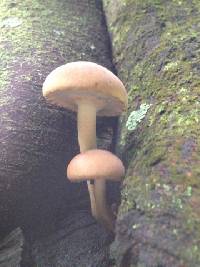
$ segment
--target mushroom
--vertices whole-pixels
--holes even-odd
[[[95,178],[95,182],[99,185],[95,187],[95,193],[96,207],[98,212],[97,215],[97,220],[107,227],[109,230],[114,231],[114,223],[115,219],[113,214],[107,205],[106,200],[106,188],[103,186],[106,180],[116,181],[120,181],[125,172],[125,169],[120,159],[109,151],[97,149],[93,149],[95,150],[90,150],[79,154],[72,159],[69,164],[67,168],[67,177],[73,182],[86,180],[86,179],[90,180]]]
[[[96,148],[96,116],[119,116],[127,107],[127,93],[124,86],[117,76],[116,76],[110,71],[104,67],[92,62],[80,61],[66,64],[59,67],[52,71],[47,77],[43,85],[43,94],[46,99],[53,103],[63,107],[77,112],[77,117],[78,139],[81,152]],[[94,191],[94,187],[96,187],[95,192],[100,188],[105,191],[105,187],[106,185],[104,180],[95,180],[94,184],[87,182],[90,197],[92,214],[96,218],[100,216],[96,208]]]

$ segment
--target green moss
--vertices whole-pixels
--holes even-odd
[[[30,0],[22,1],[17,1],[13,7],[8,1],[3,0],[0,4],[0,8],[1,32],[2,35],[1,42],[7,42],[12,41],[13,46],[16,50],[12,52],[15,53],[23,48],[28,53],[32,53],[31,49],[34,49],[34,52],[38,53],[42,52],[45,41],[51,36],[51,43],[53,40],[56,47],[59,43],[61,46],[61,42],[65,37],[66,25],[67,21],[62,18],[67,17],[68,9],[65,10],[65,6],[64,2],[56,1],[29,1]],[[18,26],[6,25],[5,21],[12,18],[20,20],[21,22]],[[33,33],[33,27],[35,30]],[[18,44],[19,46],[15,45]]]
[[[8,73],[6,69],[2,69],[0,72],[0,89],[2,92],[5,87],[8,81]],[[0,101],[2,101],[1,98]],[[0,59],[1,61],[1,56]]]
[[[186,253],[189,260],[199,262],[200,258],[198,239],[200,238],[199,231],[200,222],[197,208],[191,204],[190,199],[195,199],[200,193],[200,184],[198,179],[200,172],[199,164],[200,160],[200,134],[200,107],[199,90],[200,86],[199,73],[199,57],[200,49],[199,45],[200,39],[199,32],[200,18],[200,2],[196,0],[192,1],[151,1],[127,0],[126,5],[118,7],[118,12],[109,15],[109,27],[112,32],[114,58],[120,77],[125,84],[128,91],[129,101],[128,112],[121,117],[121,136],[118,148],[122,151],[127,167],[127,172],[122,193],[122,203],[120,209],[121,218],[132,209],[138,209],[152,215],[152,225],[157,214],[168,212],[178,214],[184,223],[179,232],[175,229],[170,229],[179,238],[186,233],[192,238],[191,246],[178,253],[185,259],[184,253]],[[133,132],[126,129],[126,122],[131,111],[137,109],[140,104],[145,102],[153,104],[144,121]],[[107,8],[113,4],[112,0],[107,2]]]
[[[31,65],[36,65],[41,58],[45,56],[47,61],[43,64],[47,64],[48,60],[47,53],[51,54],[51,63],[52,65],[57,62],[58,58],[67,59],[66,55],[70,54],[71,57],[76,56],[76,58],[81,59],[84,55],[81,50],[73,48],[73,46],[69,44],[66,52],[64,43],[73,43],[75,33],[80,34],[82,28],[84,28],[87,22],[88,26],[87,18],[83,17],[77,17],[70,6],[71,4],[65,1],[53,1],[49,0],[45,1],[40,0],[10,1],[2,0],[0,3],[0,59],[4,69],[8,69],[9,67],[20,63],[21,58],[26,58],[26,62],[30,62]],[[1,68],[1,70],[4,74],[0,74],[0,83],[3,87],[5,72]],[[9,69],[9,74],[12,75],[12,68]]]

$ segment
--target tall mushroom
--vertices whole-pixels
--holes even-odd
[[[71,110],[78,113],[77,117],[78,137],[81,152],[96,148],[96,116],[119,116],[127,106],[127,93],[124,86],[117,76],[107,69],[93,62],[80,61],[78,62],[73,62],[59,67],[52,71],[47,77],[43,85],[43,94],[46,99],[53,103]],[[95,180],[94,185],[87,181],[90,196],[92,213],[95,218],[99,217],[98,210],[96,209],[94,188],[95,186],[95,192],[105,190],[105,181],[99,180]]]
[[[95,150],[90,150],[79,154],[72,159],[69,164],[67,168],[67,177],[73,182],[86,180],[86,176],[89,181],[95,177],[95,181],[102,181],[99,183],[99,188],[95,186],[95,196],[97,211],[98,211],[97,216],[97,220],[106,226],[109,230],[114,231],[114,223],[115,219],[113,214],[107,205],[106,200],[106,196],[105,187],[100,187],[102,185],[108,180],[115,181],[120,181],[125,172],[125,169],[120,159],[109,151],[97,149],[93,149]]]

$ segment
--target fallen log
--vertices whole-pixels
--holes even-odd
[[[118,266],[122,267],[137,266],[153,267],[157,266],[168,267],[196,267],[200,266],[200,141],[200,81],[199,77],[200,73],[199,63],[200,41],[199,33],[200,27],[200,8],[199,1],[136,1],[126,1],[104,0],[104,6],[107,16],[108,25],[112,40],[114,60],[120,77],[125,84],[129,91],[129,105],[128,112],[123,116],[121,124],[120,141],[117,148],[121,152],[127,167],[127,172],[122,191],[122,201],[118,217],[115,242],[112,247],[112,252]]]

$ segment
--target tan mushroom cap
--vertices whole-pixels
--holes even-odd
[[[110,152],[105,150],[95,149],[93,150],[89,150],[85,152],[79,154],[72,159],[67,168],[67,175],[68,179],[74,182],[84,180],[98,179],[102,179],[116,181],[120,181],[122,177],[125,173],[125,169],[121,160],[116,156]]]
[[[43,85],[43,94],[46,99],[53,103],[71,110],[73,111],[77,111],[77,103],[82,99],[91,101],[97,105],[98,110],[97,115],[104,116],[116,116],[120,114],[124,110],[127,108],[127,93],[125,88],[123,84],[118,77],[106,68],[92,62],[80,61],[66,64],[59,67],[52,71],[47,77]]]

